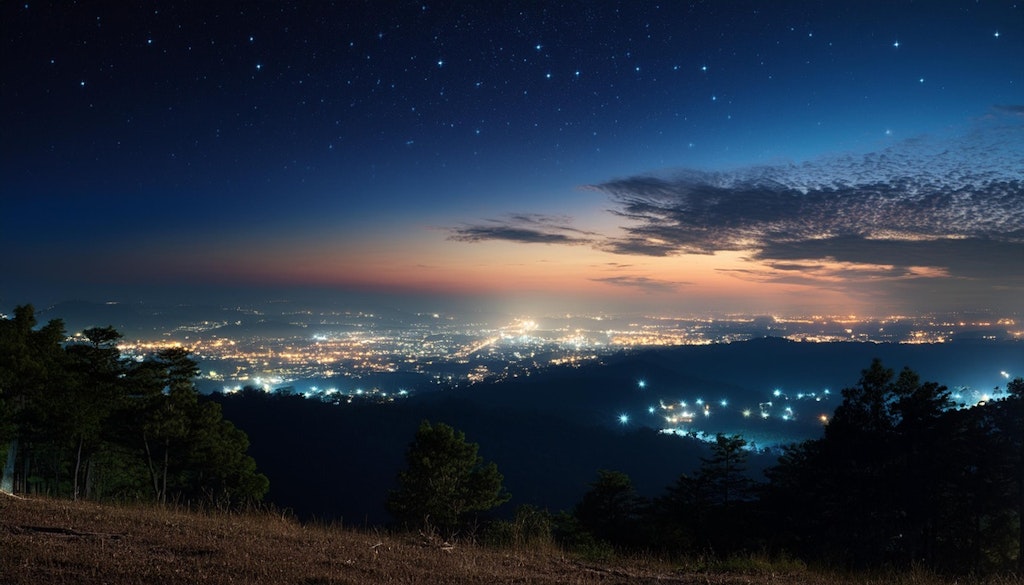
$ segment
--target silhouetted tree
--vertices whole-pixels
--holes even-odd
[[[197,365],[183,348],[169,348],[160,351],[133,368],[128,377],[131,386],[137,423],[132,426],[143,451],[155,500],[166,503],[170,496],[229,505],[243,501],[262,498],[268,488],[267,478],[256,472],[255,463],[245,452],[248,447],[248,438],[229,422],[222,419],[220,405],[200,399],[193,380],[199,371]]]
[[[998,414],[998,425],[1001,431],[1000,435],[1001,439],[998,452],[1005,453],[1005,463],[1000,467],[1003,471],[1007,506],[1015,511],[1016,521],[1017,561],[1016,566],[1018,574],[1024,574],[1024,378],[1014,378],[1006,387],[1008,396],[997,404]]]
[[[266,476],[257,472],[255,460],[245,453],[250,445],[247,435],[222,417],[220,404],[203,400],[194,407],[189,420],[190,432],[184,466],[186,482],[183,488],[189,493],[211,503],[226,507],[242,503],[260,500],[269,489],[269,482]]]
[[[856,386],[842,390],[844,398],[821,438],[790,448],[768,475],[771,483],[762,503],[784,530],[780,531],[782,544],[808,554],[858,566],[923,563],[938,569],[982,572],[1005,565],[1014,553],[1007,545],[1015,541],[1011,521],[1016,517],[1018,476],[1008,454],[1020,452],[1021,423],[1010,414],[1018,403],[1011,397],[997,403],[954,410],[947,387],[931,382],[922,382],[917,374],[906,368],[898,376],[875,359]]]
[[[596,481],[590,484],[590,488],[584,495],[575,508],[574,515],[582,528],[598,539],[616,546],[631,546],[637,544],[637,530],[645,503],[638,495],[628,475],[619,471],[600,470]]]
[[[12,319],[0,319],[0,445],[7,445],[0,489],[43,492],[58,496],[91,497],[99,475],[103,476],[102,486],[123,497],[140,497],[140,489],[148,482],[155,501],[164,502],[171,496],[190,501],[204,500],[224,505],[261,498],[268,488],[267,478],[256,472],[254,460],[246,454],[248,437],[222,418],[219,404],[200,399],[194,381],[199,369],[186,350],[179,348],[164,349],[138,363],[122,360],[117,344],[120,335],[113,327],[94,327],[66,342],[62,322],[55,320],[37,330],[33,307],[28,305],[16,308]]]
[[[77,499],[81,493],[83,459],[87,470],[91,469],[90,458],[100,447],[101,439],[109,419],[115,410],[123,407],[121,378],[125,370],[116,343],[122,336],[112,327],[86,329],[82,335],[87,342],[71,344],[66,349],[69,359],[69,367],[73,375],[54,407],[65,412],[66,433],[71,441],[75,454],[72,497]],[[85,474],[85,497],[89,497],[89,476]]]
[[[37,323],[32,305],[15,307],[13,318],[0,320],[0,407],[4,408],[0,416],[0,427],[6,431],[6,454],[0,486],[0,490],[11,492],[15,490],[15,467],[19,457],[23,463],[22,483],[26,482],[31,461],[34,440],[43,438],[49,430],[41,423],[47,410],[41,406],[51,389],[62,387],[66,382],[65,354],[60,346],[64,339],[64,326],[61,320],[55,318],[39,329],[35,329]],[[19,455],[19,444],[26,447]]]
[[[746,476],[747,442],[739,435],[728,436],[719,433],[711,447],[713,455],[709,458],[701,458],[701,465],[698,472],[699,484],[706,492],[705,501],[711,504],[717,504],[727,508],[738,501],[748,500],[751,495],[751,480]]]
[[[398,479],[399,487],[390,494],[387,503],[389,510],[398,521],[407,525],[429,524],[449,533],[466,525],[477,513],[487,511],[511,499],[502,486],[503,477],[493,462],[487,463],[478,454],[479,445],[466,441],[464,433],[442,423],[433,425],[428,421],[423,421],[406,453],[407,468],[400,472]]]
[[[708,508],[707,495],[710,491],[704,484],[705,478],[699,475],[693,475],[684,473],[671,485],[667,487],[664,494],[653,501],[648,521],[652,524],[653,545],[662,550],[677,552],[705,546],[704,529]]]
[[[682,549],[713,551],[719,554],[728,554],[741,548],[752,537],[752,503],[754,499],[754,482],[746,475],[747,443],[741,436],[718,434],[712,444],[710,457],[700,457],[700,466],[694,474],[683,474],[653,503],[649,521],[655,528],[653,533],[656,547],[677,552]]]

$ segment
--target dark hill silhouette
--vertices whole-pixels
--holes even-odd
[[[556,510],[571,508],[601,469],[616,469],[629,473],[642,493],[654,496],[683,472],[693,469],[706,450],[701,442],[660,435],[649,429],[635,429],[629,432],[576,424],[538,410],[488,409],[456,395],[431,401],[409,401],[389,405],[359,404],[337,406],[295,396],[277,395],[256,391],[212,397],[222,403],[225,416],[249,435],[251,454],[271,480],[270,502],[292,509],[302,517],[315,517],[373,524],[387,520],[383,502],[404,462],[405,451],[422,419],[445,423],[465,432],[468,440],[480,444],[480,455],[497,463],[513,498],[504,511],[526,502]]]
[[[481,456],[498,464],[513,498],[504,511],[525,502],[553,509],[568,509],[579,499],[600,468],[618,470],[630,475],[642,495],[656,496],[681,473],[694,469],[707,451],[703,442],[659,433],[661,415],[648,415],[648,404],[703,395],[710,402],[726,397],[733,403],[770,401],[774,387],[791,397],[799,415],[795,421],[741,417],[737,406],[718,407],[707,420],[697,418],[706,432],[742,433],[760,446],[820,436],[822,427],[815,414],[822,409],[830,413],[839,401],[840,389],[854,384],[875,356],[897,370],[909,365],[924,378],[954,387],[969,384],[981,393],[1005,382],[999,371],[1024,372],[1024,354],[1020,343],[957,343],[923,346],[848,343],[820,344],[761,339],[743,343],[662,349],[618,354],[581,368],[556,368],[506,381],[437,392],[422,392],[408,399],[382,405],[363,403],[333,405],[298,397],[251,392],[213,397],[224,404],[224,416],[249,434],[252,455],[271,480],[270,500],[304,515],[374,523],[385,520],[384,501],[402,465],[405,450],[422,419],[443,422],[465,432],[468,440],[479,443]],[[800,392],[831,388],[831,397],[811,409],[795,399]],[[762,455],[749,463],[754,471],[774,462],[774,456]],[[617,422],[618,412],[636,413],[625,427]]]
[[[459,390],[467,399],[486,408],[543,411],[577,424],[616,427],[619,414],[629,414],[630,424],[663,429],[665,412],[659,406],[687,401],[687,409],[698,415],[689,429],[744,434],[760,445],[786,443],[821,435],[821,415],[829,415],[840,400],[840,390],[856,382],[862,369],[876,357],[898,370],[909,366],[927,380],[937,381],[952,388],[969,387],[960,400],[974,404],[982,394],[1006,383],[1001,371],[1024,372],[1024,345],[1012,342],[959,342],[929,345],[795,342],[777,338],[765,338],[739,343],[654,349],[616,354],[579,368],[559,367],[531,375]],[[759,406],[772,401],[771,417],[762,420]],[[698,399],[710,407],[710,416],[704,419]]]

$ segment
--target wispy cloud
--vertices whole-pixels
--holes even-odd
[[[693,284],[688,282],[677,282],[650,278],[643,276],[621,275],[623,276],[613,276],[593,278],[591,280],[596,282],[637,289],[647,292],[654,293],[663,293],[677,290],[679,287]]]
[[[919,278],[952,275],[970,277],[1010,270],[1024,273],[1024,115],[1024,106],[1001,106],[959,135],[905,140],[873,154],[833,156],[804,164],[754,167],[723,172],[681,171],[668,175],[645,175],[612,180],[590,187],[608,195],[613,203],[612,212],[625,220],[623,237],[603,239],[597,246],[616,253],[636,255],[707,254],[723,251],[750,251],[749,259],[772,269],[773,278],[790,279],[797,272],[820,281],[830,277],[820,266],[841,264],[848,273],[854,265],[891,267],[873,275],[879,278]],[[825,264],[793,264],[797,261],[830,261]]]
[[[550,216],[538,214],[518,214],[502,219],[485,220],[475,225],[467,225],[449,229],[449,239],[462,242],[505,241],[521,243],[560,244],[592,244],[595,234],[574,228],[570,224],[572,219],[562,216]]]

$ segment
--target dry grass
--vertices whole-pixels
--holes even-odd
[[[499,549],[459,543],[451,547],[421,537],[360,532],[325,526],[304,526],[290,518],[271,514],[211,514],[138,506],[116,506],[42,499],[17,499],[0,495],[0,582],[7,584],[214,584],[420,584],[630,584],[826,584],[831,585],[899,583],[906,585],[934,585],[945,582],[927,574],[859,578],[821,575],[799,568],[786,568],[782,574],[773,574],[771,566],[750,571],[724,572],[686,568],[652,559],[624,559],[602,564],[582,561],[551,546]],[[999,585],[1019,582],[1006,579],[990,582]]]

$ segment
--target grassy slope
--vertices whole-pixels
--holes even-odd
[[[812,584],[895,583],[930,585],[942,582],[924,575],[866,578],[827,576],[804,571],[779,575],[768,569],[741,573],[710,572],[645,560],[625,560],[604,564],[579,561],[549,545],[527,549],[499,549],[461,544],[448,549],[415,536],[397,536],[299,524],[293,520],[269,514],[219,515],[137,506],[115,506],[42,499],[18,499],[0,494],[0,584],[107,584],[111,585],[192,583],[218,584],[381,584],[385,583],[534,584],[645,583],[760,584],[777,583]],[[1018,582],[1001,578],[998,583]]]

